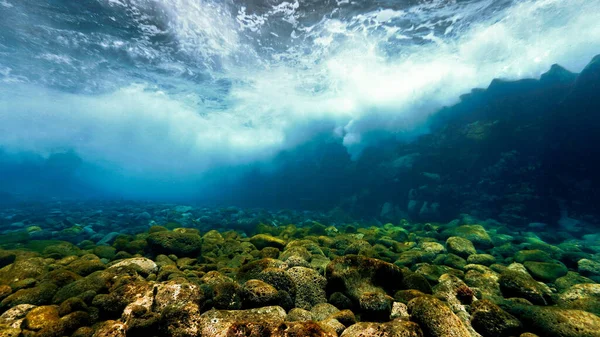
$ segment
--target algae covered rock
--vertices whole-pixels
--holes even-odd
[[[411,319],[417,323],[423,330],[426,336],[437,337],[453,336],[454,337],[470,337],[471,335],[459,317],[454,314],[448,306],[436,298],[428,296],[424,296],[415,298],[408,303],[408,308]]]
[[[131,258],[122,260],[110,266],[109,269],[116,269],[125,266],[134,266],[135,269],[141,270],[147,274],[153,273],[158,271],[158,267],[155,262],[147,258],[139,257]]]
[[[469,255],[476,254],[476,250],[472,242],[467,239],[462,237],[453,236],[448,238],[446,242],[446,246],[449,252],[457,255],[466,259]]]
[[[536,279],[546,282],[553,282],[558,278],[563,276],[567,274],[568,270],[563,264],[556,262],[547,262],[525,261],[524,265],[529,273]]]
[[[516,318],[508,313],[492,302],[484,299],[474,302],[471,308],[472,312],[471,317],[471,324],[474,329],[484,337],[492,337],[515,336],[522,330],[522,323]]]
[[[309,268],[301,267],[293,267],[286,271],[294,281],[296,289],[295,304],[296,307],[303,308],[309,310],[316,304],[327,302],[326,291],[327,279],[314,270]]]
[[[483,249],[489,248],[493,246],[491,238],[483,226],[479,225],[463,225],[461,226],[447,229],[441,233],[449,237],[460,237],[468,240],[473,243],[474,246]]]
[[[380,322],[389,320],[390,315],[392,310],[393,298],[386,294],[378,292],[366,292],[360,295],[359,301],[359,305],[361,312],[361,316],[363,320],[368,321],[378,321]]]
[[[259,280],[253,279],[245,282],[241,289],[241,297],[244,308],[256,308],[278,304],[280,297],[278,290],[270,284]]]
[[[362,294],[367,292],[392,293],[400,288],[403,278],[403,271],[396,265],[372,258],[354,255],[347,256],[339,257],[331,261],[327,267],[326,274],[329,282],[328,286],[332,289],[339,289],[351,299],[358,302]]]
[[[420,327],[416,323],[400,320],[395,320],[393,321],[384,323],[362,322],[354,324],[345,329],[340,337],[424,337],[423,333]]]
[[[547,305],[552,303],[551,294],[549,289],[536,281],[529,275],[523,272],[506,269],[500,276],[498,282],[502,292],[505,297],[520,297],[528,300],[535,304]]]
[[[281,249],[285,246],[285,241],[270,235],[264,234],[258,234],[252,237],[248,240],[258,249],[260,250],[266,247],[271,247]]]
[[[600,317],[585,311],[569,309],[563,309],[555,307],[529,306],[514,306],[509,308],[510,313],[519,318],[530,331],[534,331],[541,336],[548,337],[596,337],[600,336]]]
[[[197,233],[191,232],[165,231],[151,233],[146,239],[152,252],[156,254],[174,254],[178,256],[188,256],[195,257],[201,252],[202,238]]]

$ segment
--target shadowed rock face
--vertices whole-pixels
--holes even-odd
[[[396,265],[379,260],[356,255],[347,255],[333,260],[327,267],[326,273],[328,280],[328,287],[333,290],[342,290],[353,300],[358,301],[364,293],[392,293],[400,288],[403,276],[402,270]]]

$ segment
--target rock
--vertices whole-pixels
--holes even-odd
[[[153,311],[160,312],[168,307],[175,308],[184,307],[187,303],[201,304],[204,298],[204,294],[201,288],[197,285],[184,280],[182,281],[177,281],[173,280],[157,284],[154,290],[154,300]]]
[[[578,284],[574,285],[559,295],[558,304],[564,308],[584,310],[600,316],[600,284],[589,284]]]
[[[61,335],[62,327],[61,327],[59,314],[57,306],[40,306],[35,308],[28,312],[23,323],[23,327],[26,329],[35,331],[44,330],[46,331],[51,330],[55,330],[57,335]]]
[[[494,264],[496,260],[495,257],[489,254],[471,254],[467,259],[467,263],[470,264],[477,264],[487,266]]]
[[[446,230],[441,234],[451,237],[460,237],[468,240],[473,243],[473,245],[482,249],[489,248],[493,246],[492,240],[484,228],[480,225],[463,225],[458,227],[452,228]]]
[[[285,291],[294,297],[296,293],[296,284],[292,278],[285,270],[277,268],[267,268],[259,273],[257,278],[275,287],[279,291]]]
[[[367,292],[392,293],[400,288],[403,277],[403,271],[396,265],[372,258],[354,255],[348,255],[336,258],[327,266],[328,287],[332,289],[339,289],[347,296],[354,301],[358,302],[362,294]]]
[[[37,278],[48,272],[49,269],[44,259],[40,258],[26,258],[28,259],[17,260],[12,264],[0,269],[0,284],[9,284],[30,278]]]
[[[390,315],[390,319],[392,320],[400,318],[401,319],[407,319],[409,318],[408,309],[407,305],[403,303],[399,302],[394,302],[392,306],[392,310]]]
[[[66,285],[56,292],[52,300],[53,303],[58,304],[72,297],[77,297],[89,291],[96,293],[106,292],[113,283],[117,275],[115,273],[104,270],[95,272],[81,279],[79,279]]]
[[[522,328],[520,321],[516,318],[503,310],[498,306],[492,302],[484,299],[474,302],[471,308],[471,324],[474,329],[484,337],[494,337],[513,336],[518,335]]]
[[[310,310],[313,320],[317,321],[321,321],[340,311],[340,310],[333,305],[329,303],[321,303],[317,304]]]
[[[1,301],[12,293],[12,289],[10,286],[6,285],[0,285],[0,301]]]
[[[563,264],[559,263],[547,262],[543,262],[527,261],[523,263],[527,270],[535,279],[546,282],[554,282],[558,278],[563,276],[567,274],[568,270]]]
[[[105,245],[109,245],[121,234],[118,232],[112,232],[107,234],[103,237],[97,243],[98,246]]]
[[[503,295],[506,297],[520,297],[528,300],[535,304],[547,305],[552,303],[551,294],[550,289],[535,281],[532,277],[525,273],[506,269],[500,276],[498,282]]]
[[[312,312],[305,309],[299,308],[292,308],[288,313],[284,321],[295,322],[309,321],[313,320]]]
[[[127,326],[123,323],[117,321],[109,320],[108,321],[102,322],[97,328],[92,337],[126,337]]]
[[[582,276],[575,272],[569,271],[566,275],[558,278],[554,281],[555,286],[559,291],[563,291],[571,287],[576,284],[590,283],[594,283],[594,281],[586,277]]]
[[[4,268],[6,266],[11,264],[15,261],[16,257],[16,254],[12,252],[0,249],[0,268]]]
[[[425,335],[433,337],[443,337],[447,336],[460,337],[471,337],[469,331],[463,324],[459,317],[454,314],[451,309],[438,299],[427,296],[415,298],[408,303],[408,309],[411,316],[411,320],[416,321],[423,330]]]
[[[102,270],[106,268],[105,264],[96,256],[92,254],[87,254],[72,262],[67,265],[67,269],[73,272],[78,275],[82,276],[86,276],[96,271]]]
[[[289,267],[286,263],[279,260],[269,258],[266,258],[254,261],[242,266],[239,270],[237,274],[237,278],[238,282],[243,283],[251,279],[260,279],[260,273],[269,268],[273,268],[285,270]]]
[[[525,328],[540,334],[541,336],[572,337],[596,337],[600,336],[600,317],[585,311],[569,309],[563,309],[555,307],[527,306],[515,305],[517,306],[509,307],[510,313],[518,317],[525,326]]]
[[[546,262],[553,260],[550,255],[544,251],[537,249],[533,249],[531,250],[522,250],[517,252],[514,257],[515,261],[519,263],[523,263],[527,261]]]
[[[404,289],[412,289],[417,290],[425,294],[432,294],[432,289],[430,284],[428,280],[422,274],[416,273],[410,273],[404,277],[401,283],[401,287]]]
[[[336,336],[336,337],[340,335],[346,328],[347,327],[336,319],[332,318],[328,318],[324,320],[323,320],[318,323],[321,328],[325,331],[332,333],[332,335]]]
[[[172,231],[163,231],[159,232],[155,232],[149,235],[146,239],[151,250],[154,254],[174,254],[178,256],[185,256],[194,257],[198,255],[201,250],[202,238],[196,233],[192,233]]]
[[[359,305],[361,312],[361,316],[363,320],[368,321],[378,321],[380,322],[389,320],[392,308],[393,299],[392,297],[380,292],[366,292],[360,295],[359,301]]]
[[[202,328],[201,323],[202,319],[199,306],[197,303],[189,302],[181,306],[167,306],[163,311],[160,320],[159,327],[160,335],[164,336],[179,337],[204,336],[215,336],[215,334],[205,334],[200,332]],[[209,321],[204,321],[204,324],[208,325]],[[214,329],[208,330],[207,328],[207,332],[214,331]],[[220,322],[214,321],[215,325]]]
[[[352,325],[343,331],[340,337],[423,337],[423,333],[419,325],[412,322],[399,320],[395,320],[387,323],[380,323],[362,322]]]
[[[131,258],[122,260],[110,266],[109,269],[114,269],[125,266],[134,266],[140,269],[146,274],[154,273],[158,271],[158,267],[155,262],[147,258],[139,257]]]
[[[327,284],[327,279],[314,270],[309,268],[301,267],[293,267],[286,271],[295,282],[296,290],[295,306],[301,308],[309,310],[316,304],[327,302],[326,293],[325,289]]]
[[[56,285],[48,283],[43,283],[31,288],[22,289],[10,295],[0,302],[0,308],[9,308],[21,304],[27,304],[40,305],[47,304],[51,303],[52,299],[56,292],[58,288]]]
[[[115,248],[110,246],[101,245],[99,246],[95,246],[93,249],[93,254],[97,256],[102,259],[112,260],[115,256],[116,254],[116,250]]]
[[[286,316],[286,312],[283,308],[276,306],[271,306],[256,309],[238,310],[210,310],[202,314],[198,321],[198,331],[201,336],[206,337],[225,337],[232,326],[239,322],[255,322],[253,323],[265,322],[269,325],[277,325],[284,322]]]
[[[334,313],[329,316],[328,317],[328,318],[332,318],[343,324],[347,327],[356,323],[356,318],[353,312],[349,310],[345,309],[347,310],[342,310]]]
[[[578,261],[578,270],[581,275],[592,277],[600,277],[600,262],[595,261],[587,259],[582,259]]]
[[[265,234],[258,234],[248,239],[256,248],[260,250],[266,247],[273,247],[279,249],[283,249],[286,244],[284,240]]]
[[[253,279],[245,282],[241,289],[241,297],[244,308],[258,308],[273,305],[277,305],[279,301],[279,294],[276,288],[267,283],[260,280]]]
[[[342,310],[347,309],[351,309],[353,306],[352,300],[350,300],[347,296],[340,292],[335,292],[330,296],[329,301],[329,303]]]

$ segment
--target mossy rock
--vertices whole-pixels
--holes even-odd
[[[10,246],[15,244],[28,242],[30,240],[30,236],[29,232],[25,230],[26,231],[18,231],[0,235],[0,246]]]
[[[446,242],[446,246],[449,252],[457,255],[463,258],[467,258],[469,255],[476,254],[476,250],[472,242],[466,238],[453,236],[448,238]]]
[[[150,234],[147,239],[150,250],[155,254],[174,254],[178,256],[188,256],[193,257],[198,255],[201,250],[202,239],[197,233],[187,233],[162,231]]]
[[[273,247],[279,249],[283,249],[286,243],[284,240],[275,237],[270,235],[264,234],[257,234],[250,238],[249,240],[256,248],[260,250],[266,247]]]
[[[516,305],[508,308],[509,312],[517,317],[523,322],[526,329],[530,331],[534,331],[541,336],[572,337],[595,337],[599,336],[600,328],[600,317],[586,311],[570,309],[564,309],[555,307],[527,306]]]
[[[557,289],[561,292],[568,289],[577,284],[594,283],[594,281],[575,272],[569,271],[567,274],[555,280],[554,284]]]
[[[534,304],[547,305],[552,303],[551,293],[547,287],[545,287],[536,281],[529,275],[523,272],[506,269],[500,276],[498,281],[503,295],[506,297],[520,297],[526,299]]]
[[[542,250],[536,249],[530,250],[522,250],[517,252],[514,257],[514,260],[519,263],[523,263],[527,261],[548,262],[552,261],[551,255]]]
[[[492,337],[517,336],[522,330],[522,324],[517,318],[503,310],[498,306],[489,300],[483,299],[473,303],[471,307],[471,324],[476,331],[484,337]]]
[[[348,327],[341,335],[341,337],[420,337],[424,335],[419,325],[413,322],[398,320],[394,320],[394,321],[382,323],[370,322],[359,322]]]
[[[99,257],[99,258],[103,258],[108,260],[112,260],[115,256],[117,251],[115,250],[117,249],[111,246],[101,245],[103,246],[97,246],[93,248],[93,254]]]
[[[349,255],[336,258],[329,263],[326,272],[329,288],[344,292],[347,296],[355,301],[358,301],[362,293],[367,292],[393,293],[400,288],[403,277],[403,272],[401,268],[393,264],[381,260],[355,255]]]
[[[45,247],[42,254],[49,257],[56,259],[60,259],[69,256],[77,256],[81,254],[81,250],[76,246],[68,242],[61,242],[56,244]]]
[[[558,278],[563,276],[567,274],[568,270],[563,264],[556,262],[544,262],[526,261],[524,264],[527,270],[535,279],[546,282],[554,282]]]
[[[0,284],[10,284],[25,279],[32,278],[36,278],[48,272],[49,268],[45,260],[41,258],[25,258],[17,260],[13,263],[0,269]]]
[[[422,296],[411,300],[408,304],[408,309],[412,320],[420,325],[425,335],[433,337],[442,337],[446,336],[461,337],[470,337],[471,335],[468,330],[459,317],[455,315],[451,309],[445,304],[436,298],[429,296]]]
[[[460,237],[468,240],[472,242],[474,246],[483,249],[490,248],[494,245],[489,235],[483,226],[474,224],[472,225],[465,225],[445,230],[442,234],[448,237]]]
[[[467,264],[477,264],[486,266],[490,266],[496,262],[496,258],[493,256],[489,254],[471,254],[467,259]]]

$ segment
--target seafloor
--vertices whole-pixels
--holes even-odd
[[[568,230],[537,223],[513,228],[490,219],[482,220],[466,215],[448,223],[379,223],[375,220],[350,220],[338,212],[330,213],[194,207],[163,204],[116,202],[56,202],[0,209],[0,336],[324,336],[401,337],[418,336],[562,336],[600,336],[600,269],[600,235],[591,229],[573,227]]]

